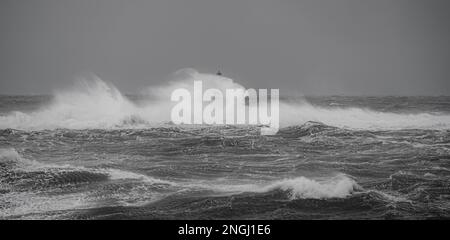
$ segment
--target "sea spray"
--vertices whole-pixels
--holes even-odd
[[[63,128],[68,129],[100,129],[123,128],[145,128],[170,122],[170,111],[176,103],[170,101],[171,92],[175,89],[180,88],[192,89],[194,80],[200,80],[205,88],[213,88],[223,91],[227,89],[245,89],[243,86],[226,77],[209,74],[199,73],[191,69],[178,71],[170,82],[162,85],[149,87],[142,93],[143,97],[139,104],[132,101],[125,96],[113,85],[105,82],[95,76],[78,80],[74,86],[63,90],[55,91],[53,99],[49,104],[34,111],[27,112],[21,111],[14,111],[0,114],[0,129],[38,130]],[[443,113],[430,113],[424,112],[412,114],[407,114],[388,112],[382,112],[361,108],[351,107],[347,108],[339,107],[320,107],[312,105],[302,98],[296,102],[280,100],[280,127],[305,124],[310,121],[320,122],[327,125],[343,128],[354,129],[382,130],[415,129],[450,129],[450,115]]]
[[[326,178],[315,179],[301,176],[293,178],[287,178],[278,180],[264,181],[259,183],[249,182],[227,182],[211,180],[207,182],[201,182],[185,183],[186,187],[202,189],[209,189],[215,191],[232,194],[241,193],[263,193],[278,190],[286,192],[288,198],[292,200],[297,199],[317,199],[340,198],[345,198],[357,191],[361,191],[362,189],[354,179],[344,174],[339,174]]]

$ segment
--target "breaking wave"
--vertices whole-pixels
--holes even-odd
[[[289,126],[303,124],[310,122],[319,122],[329,126],[352,129],[387,130],[412,129],[450,129],[450,115],[446,114],[417,113],[413,114],[408,114],[385,112],[380,112],[372,110],[352,107],[348,108],[335,107],[329,108],[314,106],[305,101],[298,103],[280,103],[280,120],[283,126]]]
[[[58,216],[65,213],[58,211],[65,211],[79,209],[88,209],[96,206],[97,202],[106,201],[118,205],[138,205],[159,199],[163,195],[155,191],[164,187],[172,185],[172,182],[166,181],[140,174],[118,169],[106,168],[89,168],[80,166],[48,164],[27,159],[23,157],[13,148],[0,148],[0,218],[35,218],[37,213],[42,219],[46,217],[39,214],[48,213],[49,218]],[[92,183],[104,185],[94,191],[88,187]]]
[[[164,86],[154,86],[145,90],[144,101],[137,103],[132,101],[122,94],[117,88],[95,76],[77,81],[74,87],[63,91],[58,91],[54,94],[53,101],[47,106],[32,112],[26,112],[14,111],[0,117],[0,129],[38,130],[63,128],[70,129],[98,129],[121,128],[143,128],[168,122],[170,121],[170,110],[175,103],[170,101],[170,94],[174,89],[182,87],[188,89],[192,88],[194,80],[203,80],[203,89],[214,88],[224,91],[231,88],[245,88],[227,77],[199,73],[190,69],[178,71],[170,82]],[[359,108],[345,108],[337,106],[327,107],[318,107],[312,105],[305,100],[296,103],[280,101],[280,121],[281,127],[304,124],[311,121],[319,122],[331,126],[353,129],[385,129],[389,130],[402,129],[450,129],[450,114],[436,114],[426,113],[406,114],[387,112],[380,112]]]
[[[74,166],[66,164],[61,165],[55,164],[47,164],[28,159],[23,157],[13,148],[0,148],[0,177],[1,175],[0,184],[4,184],[27,187],[25,183],[30,183],[34,187],[49,187],[77,183],[82,183],[111,180],[137,180],[151,184],[161,184],[170,185],[174,183],[166,181],[141,174],[118,169],[108,168],[89,168],[81,166]]]
[[[291,199],[316,199],[339,198],[344,198],[350,195],[357,190],[361,189],[359,185],[351,178],[347,176],[343,175],[337,175],[339,176],[323,181],[319,181],[310,179],[303,177],[278,181],[267,187],[269,189],[280,189],[288,192]]]
[[[190,187],[195,187],[213,190],[214,191],[236,194],[234,193],[265,193],[280,190],[286,193],[288,198],[292,200],[299,199],[318,199],[341,198],[345,198],[357,191],[363,190],[362,189],[355,180],[348,176],[343,174],[338,175],[330,178],[322,179],[312,179],[301,176],[301,177],[285,179],[267,182],[262,184],[246,183],[242,184],[236,183],[213,183],[215,184],[207,183],[199,184],[199,183],[190,185]]]
[[[51,103],[47,106],[36,111],[27,113],[15,111],[6,116],[0,117],[0,128],[9,128],[27,130],[36,130],[61,128],[74,129],[95,129],[112,128],[129,124],[145,124],[150,117],[156,115],[148,108],[140,108],[120,93],[114,86],[103,81],[97,77],[92,77],[92,79],[82,79],[76,82],[76,85],[72,89],[63,91],[56,92]]]

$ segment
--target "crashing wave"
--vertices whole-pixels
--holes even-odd
[[[272,189],[280,189],[288,192],[291,199],[317,199],[340,198],[344,198],[349,196],[356,191],[362,189],[356,182],[356,181],[349,177],[344,175],[339,175],[335,177],[324,181],[319,181],[302,177],[291,179],[282,180],[274,183],[267,188]]]
[[[176,74],[173,81],[164,86],[148,88],[144,95],[146,99],[138,104],[130,100],[111,84],[103,81],[99,78],[94,76],[90,79],[79,80],[73,89],[55,92],[52,102],[47,106],[33,112],[24,112],[14,111],[0,117],[0,129],[39,130],[51,130],[59,128],[73,129],[145,128],[151,125],[170,121],[170,110],[175,103],[170,101],[170,95],[173,90],[181,87],[191,89],[195,80],[203,81],[204,88],[215,88],[223,91],[230,88],[243,88],[243,86],[226,77],[199,73],[194,70],[184,70]],[[280,101],[280,121],[281,127],[294,126],[316,122],[335,127],[352,129],[387,130],[410,129],[450,129],[450,115],[446,114],[426,113],[406,114],[387,112],[382,112],[354,107],[346,108],[337,106],[323,107],[314,106],[303,100],[296,103],[292,102]],[[317,126],[307,127],[306,132],[314,131]]]
[[[251,183],[247,184],[231,183],[213,183],[191,184],[190,187],[206,188],[215,191],[229,193],[263,193],[280,190],[286,193],[289,199],[293,200],[298,199],[318,199],[341,198],[345,198],[362,189],[355,180],[348,176],[340,173],[339,175],[325,179],[312,179],[304,177],[300,177],[267,182],[263,184],[257,184]]]

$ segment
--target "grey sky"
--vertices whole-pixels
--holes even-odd
[[[224,73],[247,87],[260,88],[280,88],[282,92],[300,92],[306,95],[321,94],[372,95],[450,95],[450,0],[288,0],[280,1],[252,0],[248,1],[238,0],[154,0],[148,1],[122,0],[1,0],[0,6],[0,94],[50,93],[53,89],[69,85],[78,74],[92,72],[113,83],[123,92],[136,92],[143,87],[163,82],[170,74],[181,68],[191,67],[203,72],[215,72],[219,64]]]

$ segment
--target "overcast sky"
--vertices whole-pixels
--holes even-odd
[[[52,89],[69,85],[79,74],[94,73],[116,85],[122,92],[133,93],[147,86],[162,83],[176,70],[189,67],[197,69],[202,72],[215,72],[219,65],[223,73],[249,88],[280,88],[281,93],[298,92],[309,95],[450,95],[450,1],[444,0],[242,0],[135,0],[0,0],[0,94],[30,94],[51,93]]]

